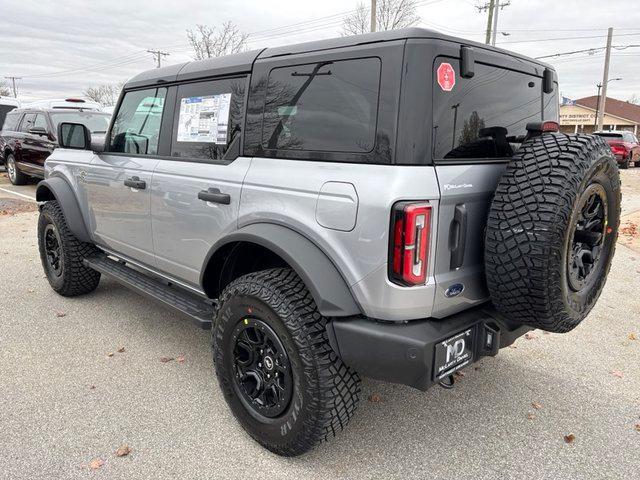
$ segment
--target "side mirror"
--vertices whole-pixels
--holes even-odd
[[[86,150],[91,149],[91,135],[87,127],[84,124],[63,122],[58,125],[58,142],[61,148]]]
[[[28,129],[28,133],[33,135],[48,136],[48,134],[47,130],[43,127],[32,127]]]
[[[95,153],[103,153],[106,149],[105,145],[106,143],[106,134],[91,134],[91,138],[90,149]]]

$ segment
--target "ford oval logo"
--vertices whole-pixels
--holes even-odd
[[[445,296],[449,298],[457,296],[461,294],[464,290],[464,285],[459,283],[458,284],[454,284],[447,288],[445,292]]]

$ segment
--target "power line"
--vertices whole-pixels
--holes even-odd
[[[592,55],[600,51],[605,49],[607,47],[597,47],[593,48],[558,53],[537,57],[534,58],[538,59],[542,59],[562,56],[575,54],[582,53],[588,53]],[[619,50],[623,50],[629,48],[636,48],[640,47],[640,44],[632,44],[628,45],[624,45],[612,46],[613,49]]]

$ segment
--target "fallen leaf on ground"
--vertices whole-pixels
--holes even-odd
[[[159,362],[166,363],[173,361],[175,359],[172,357],[161,357]]]
[[[631,340],[637,340],[637,337],[635,333],[631,333],[628,335],[628,339]]]
[[[103,460],[100,458],[94,458],[89,464],[89,468],[92,470],[96,470],[100,468],[104,465],[104,460]]]
[[[185,357],[183,355],[179,355],[176,359],[177,362],[181,364],[183,364],[185,361]]]
[[[527,416],[527,419],[532,420],[536,419],[535,418],[535,414],[531,413],[530,412]]]
[[[94,390],[96,387],[95,385],[90,385],[89,388],[90,390]]]
[[[67,314],[65,312],[59,311],[57,312],[56,313],[56,317],[61,318],[61,317],[65,317]]]
[[[614,370],[610,372],[611,374],[612,375],[618,378],[622,378],[623,376],[623,372],[618,370]]]
[[[125,351],[125,347],[121,347],[117,349],[118,353],[124,353]]]
[[[575,439],[575,435],[573,434],[568,434],[570,435],[565,435],[564,438],[565,443],[569,444],[573,443]]]
[[[381,401],[381,397],[376,393],[375,393],[371,395],[370,395],[368,399],[370,402],[374,403],[378,403]]]
[[[114,353],[112,352],[108,352],[107,355],[107,357],[113,357],[114,355]]]
[[[532,405],[536,410],[539,410],[543,408],[543,405],[541,403],[537,402],[532,402],[531,406]]]
[[[527,332],[525,335],[525,339],[530,340],[536,339],[539,337],[532,332]]]
[[[123,457],[128,455],[132,452],[131,448],[126,444],[124,444],[118,448],[114,453],[115,456],[119,457]]]
[[[635,426],[635,430],[639,432],[640,432],[640,423],[636,423]]]
[[[456,371],[454,374],[455,377],[460,378],[464,377],[466,374],[464,372],[460,371]]]

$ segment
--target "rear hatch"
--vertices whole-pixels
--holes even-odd
[[[501,175],[525,135],[527,123],[558,119],[558,105],[557,86],[553,71],[554,88],[552,93],[543,93],[544,66],[492,50],[474,49],[473,77],[462,78],[460,55],[435,55],[432,67],[432,129],[431,150],[441,194],[439,207],[434,274],[437,285],[432,316],[443,317],[487,300],[488,296],[484,278],[484,230],[492,196]]]

